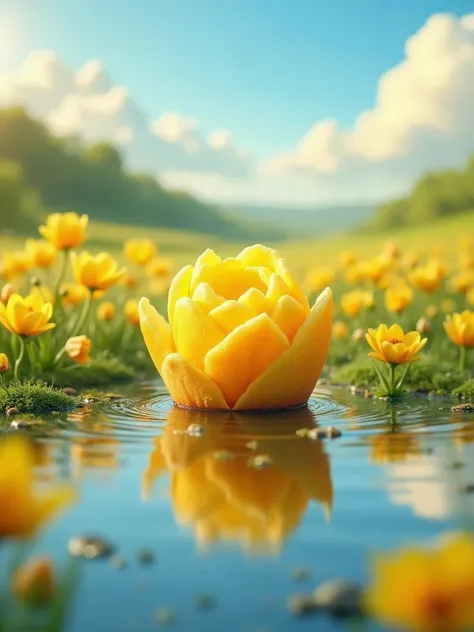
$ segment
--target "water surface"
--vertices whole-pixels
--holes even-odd
[[[306,409],[265,415],[193,412],[176,408],[157,381],[130,391],[130,399],[105,406],[87,407],[70,415],[71,428],[41,438],[38,450],[38,477],[46,481],[60,478],[71,481],[79,491],[79,502],[48,529],[35,544],[36,551],[51,553],[60,565],[66,563],[68,538],[81,533],[101,535],[114,542],[128,566],[119,571],[106,560],[85,561],[67,632],[102,631],[145,631],[157,629],[156,610],[172,609],[175,619],[169,629],[214,632],[270,632],[317,629],[323,631],[354,629],[328,617],[295,618],[284,606],[289,595],[311,591],[319,582],[336,577],[365,583],[369,575],[369,560],[374,550],[390,550],[409,541],[423,542],[454,528],[469,526],[473,497],[460,491],[462,484],[474,482],[474,416],[452,413],[450,399],[413,397],[396,404],[351,395],[345,388],[318,388]],[[343,436],[334,440],[313,441],[299,437],[295,431],[316,426],[339,428]],[[156,562],[143,566],[137,558],[141,550],[153,551]],[[202,594],[213,596],[213,607],[203,611],[195,604]],[[205,426],[202,436],[191,436],[185,432],[192,423]],[[382,629],[369,623],[360,629],[371,631]],[[297,578],[303,567],[308,577]]]

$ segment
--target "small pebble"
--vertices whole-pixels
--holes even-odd
[[[209,594],[204,593],[198,594],[195,598],[195,604],[198,609],[203,610],[209,610],[213,608],[215,604],[215,600],[213,596]]]
[[[96,397],[90,396],[92,397],[87,397],[84,399],[84,403],[87,404],[92,404],[97,403],[101,400],[97,397]]]
[[[361,613],[363,591],[360,586],[354,583],[338,579],[326,581],[319,585],[313,592],[312,597],[317,608],[324,609],[330,612],[333,616],[341,618],[355,616]]]
[[[311,574],[308,568],[304,567],[296,567],[292,569],[291,570],[291,577],[296,581],[301,581],[307,579],[311,576]]]
[[[287,603],[287,610],[292,614],[296,616],[302,616],[307,615],[314,612],[317,608],[313,598],[311,595],[293,595],[288,598]]]
[[[295,433],[298,437],[304,438],[308,437],[309,429],[304,427],[304,428],[297,429]]]
[[[115,554],[110,557],[109,562],[112,567],[118,570],[122,570],[122,569],[126,568],[127,564],[125,558],[118,554]]]
[[[448,465],[452,469],[460,469],[464,467],[465,467],[465,463],[464,463],[460,461],[454,461]]]
[[[364,389],[363,396],[365,398],[373,398],[373,396],[374,396],[372,392],[366,389],[365,391]]]
[[[155,561],[155,556],[153,552],[149,549],[141,549],[137,554],[137,560],[139,564],[144,565],[150,565],[154,563]]]
[[[310,439],[316,440],[328,438],[332,439],[340,437],[343,434],[340,430],[332,426],[328,426],[327,428],[314,428],[308,431],[307,437]]]
[[[175,621],[175,615],[173,611],[169,608],[158,608],[155,613],[155,618],[157,625],[162,626],[167,626],[171,624]]]
[[[173,435],[182,436],[186,434],[186,431],[181,429],[173,429]]]
[[[460,486],[459,491],[463,493],[474,493],[474,483],[469,483]]]
[[[470,403],[462,403],[464,404],[459,404],[452,407],[451,410],[453,412],[464,412],[462,413],[474,412],[474,404]]]
[[[188,427],[186,433],[190,436],[199,437],[203,435],[205,431],[205,427],[201,425],[196,423],[194,423],[189,426]]]
[[[16,407],[9,407],[6,412],[7,416],[14,416],[20,414],[20,410]]]
[[[73,397],[77,395],[77,391],[75,388],[71,387],[66,387],[62,389],[65,394]]]
[[[104,538],[93,536],[80,535],[82,536],[75,536],[70,539],[68,545],[68,550],[71,555],[77,557],[83,557],[87,559],[96,559],[109,557],[115,552],[115,547],[108,541]]]
[[[44,424],[38,420],[28,420],[16,419],[11,422],[10,427],[15,430],[32,430]]]
[[[255,469],[264,469],[268,467],[273,463],[269,455],[258,455],[248,460],[247,464]]]

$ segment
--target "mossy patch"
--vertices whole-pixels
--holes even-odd
[[[9,408],[17,408],[21,414],[29,414],[38,415],[52,413],[66,413],[72,411],[76,406],[76,400],[62,391],[54,387],[31,383],[23,383],[9,386],[7,391],[0,389],[0,410],[4,415]]]
[[[463,399],[467,399],[471,401],[474,400],[474,379],[470,379],[457,386],[452,392],[453,396]]]
[[[71,386],[77,389],[82,387],[91,386],[104,386],[116,382],[123,382],[133,380],[136,376],[136,369],[126,365],[117,358],[108,358],[104,357],[93,360],[89,365],[75,365],[58,371],[53,374],[44,376],[45,381],[53,383],[58,386]]]

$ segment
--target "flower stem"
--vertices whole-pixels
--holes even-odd
[[[84,304],[82,312],[80,316],[68,334],[68,339],[79,334],[87,320],[90,310],[92,304],[93,292],[94,291],[90,290]],[[64,345],[66,344],[67,340],[65,340],[64,343],[56,355],[54,359],[54,366],[59,361],[64,353],[65,349]]]
[[[14,379],[18,384],[20,377],[20,366],[23,360],[26,346],[25,343],[23,336],[18,336],[20,343],[20,351],[18,356],[15,362],[14,371]]]
[[[65,249],[63,252],[63,257],[61,269],[58,277],[56,283],[54,293],[55,300],[55,304],[59,304],[59,294],[61,285],[64,280],[67,270],[69,259],[69,250]]]
[[[390,395],[392,396],[395,394],[396,386],[396,369],[397,365],[393,364],[390,364],[390,387],[391,391]]]
[[[4,375],[2,374],[0,374],[0,386],[8,395],[9,393],[8,389],[5,384]]]
[[[464,375],[466,362],[466,354],[467,356],[466,347],[464,346],[460,346],[459,372],[463,375]]]

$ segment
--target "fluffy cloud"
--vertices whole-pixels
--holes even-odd
[[[462,165],[474,150],[474,14],[459,18],[446,14],[438,14],[431,17],[423,27],[406,42],[404,62],[386,72],[379,80],[376,103],[372,109],[361,113],[352,129],[344,130],[333,120],[318,121],[300,141],[294,151],[271,158],[261,168],[266,174],[298,175],[312,182],[317,190],[324,193],[341,187],[349,188],[357,197],[365,191],[375,196],[400,193],[409,187],[414,179],[429,169]]]
[[[374,107],[361,113],[351,129],[344,129],[334,120],[317,121],[292,150],[271,157],[257,165],[249,153],[238,147],[228,130],[218,129],[205,135],[195,118],[172,111],[162,113],[153,120],[148,118],[125,88],[114,84],[99,61],[90,61],[76,72],[51,52],[35,52],[9,77],[0,78],[0,104],[24,103],[35,115],[45,118],[53,130],[61,134],[79,134],[89,141],[104,139],[121,144],[131,167],[138,169],[155,170],[168,186],[183,188],[208,199],[217,201],[306,205],[374,201],[405,193],[417,178],[430,169],[461,166],[474,152],[474,14],[458,18],[449,14],[433,15],[406,43],[404,61],[383,74],[378,83]]]
[[[192,173],[202,171],[224,174],[230,177],[245,176],[252,167],[252,157],[233,145],[229,132],[221,130],[212,133],[207,141],[193,118],[186,118],[175,112],[164,112],[152,123],[124,86],[114,84],[99,60],[91,60],[78,70],[69,67],[53,51],[37,51],[29,56],[14,73],[0,78],[0,106],[23,105],[34,115],[45,120],[53,131],[60,135],[78,135],[88,142],[107,140],[120,145],[125,149],[126,159],[132,168],[160,172],[164,170],[181,170]]]

